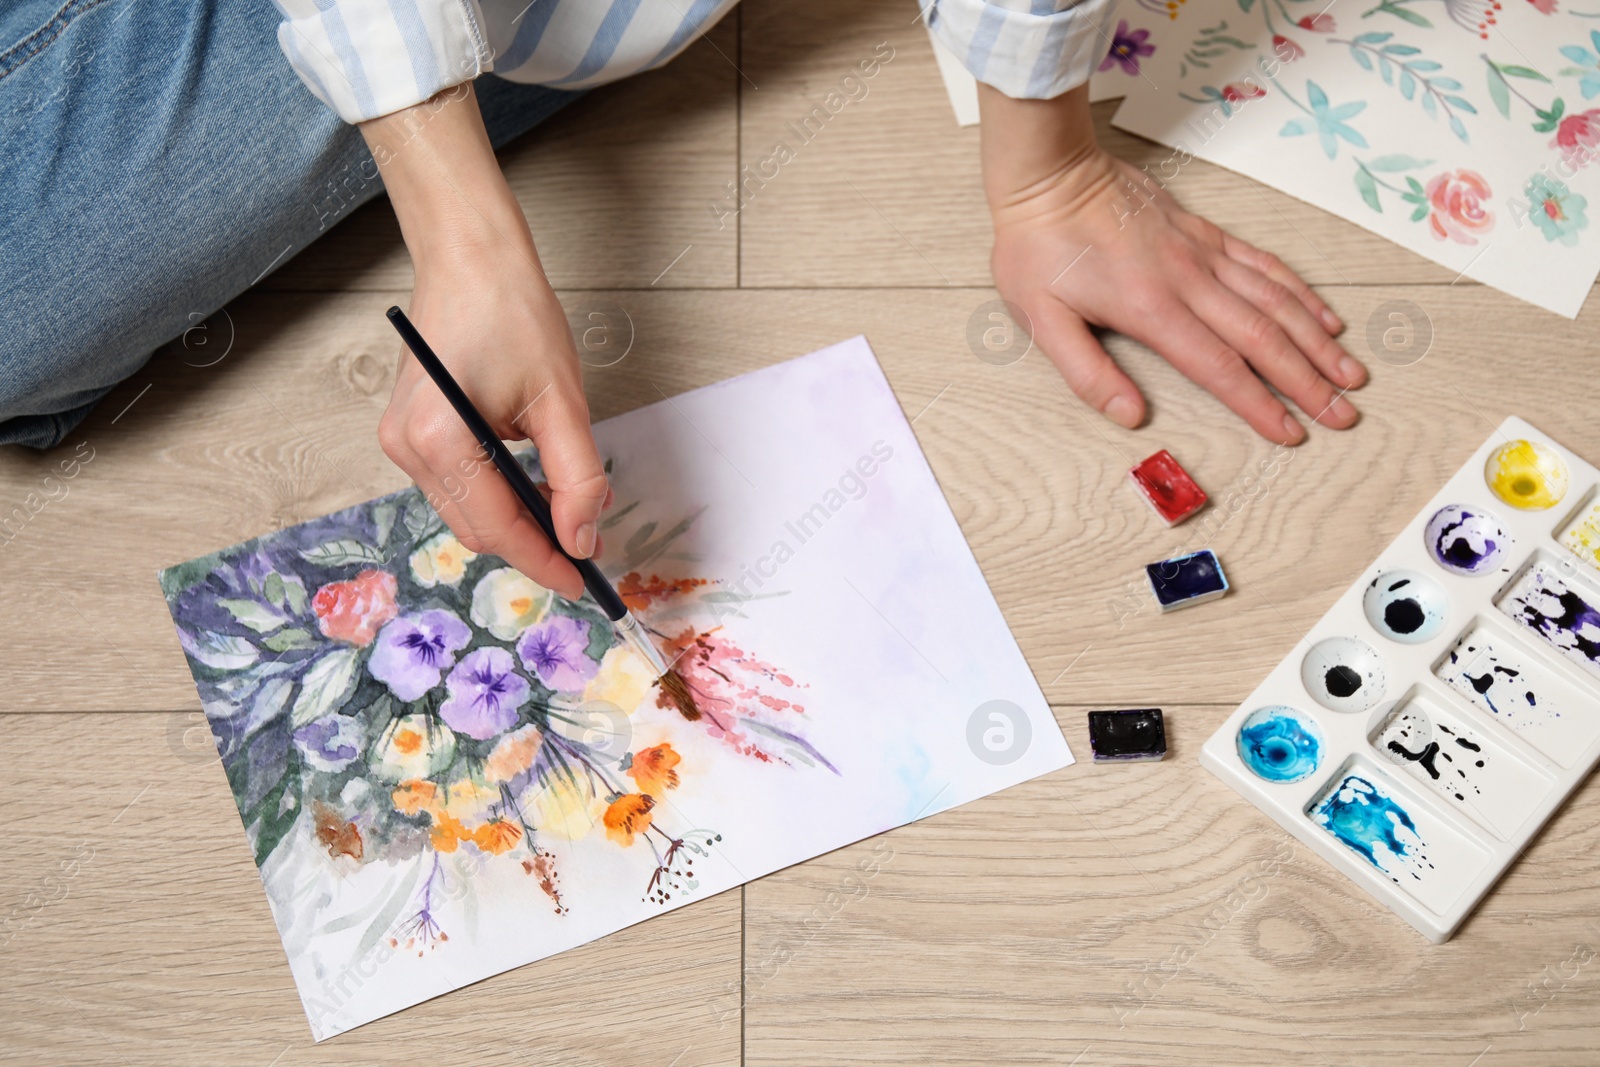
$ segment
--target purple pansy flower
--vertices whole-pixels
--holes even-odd
[[[564,616],[553,616],[524,632],[517,644],[517,650],[524,667],[535,672],[543,683],[551,689],[566,692],[581,691],[598,672],[599,664],[586,655],[590,625],[588,621]]]
[[[514,672],[515,664],[510,652],[498,647],[483,647],[466,655],[445,680],[450,696],[439,707],[441,718],[454,731],[483,741],[504,732],[517,722],[517,710],[527,699],[531,690],[530,683]]]
[[[1127,75],[1136,76],[1140,74],[1139,58],[1151,56],[1155,50],[1155,45],[1147,43],[1151,31],[1143,29],[1130,30],[1127,20],[1119,20],[1110,50],[1097,69],[1104,72],[1115,65],[1120,65]]]
[[[320,770],[337,772],[355,760],[361,753],[364,732],[361,721],[355,716],[332,714],[309,722],[294,731],[293,739],[306,761]]]
[[[455,654],[469,642],[472,633],[467,625],[448,611],[435,609],[394,619],[385,625],[378,635],[368,665],[369,673],[386,684],[398,699],[408,702],[416,700],[438,684],[443,670],[454,662]]]

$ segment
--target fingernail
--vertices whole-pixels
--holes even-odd
[[[1305,438],[1305,432],[1303,428],[1293,415],[1286,414],[1283,421],[1286,434],[1286,444],[1298,444]]]
[[[1342,357],[1338,365],[1339,372],[1343,378],[1346,387],[1355,387],[1361,384],[1365,379],[1364,369],[1359,362],[1349,355]]]
[[[1335,334],[1343,330],[1343,323],[1335,313],[1329,308],[1323,308],[1319,314],[1322,323],[1330,334]]]
[[[579,557],[587,559],[593,555],[597,536],[597,525],[593,522],[587,522],[579,527],[576,534],[576,540]]]
[[[1329,411],[1338,422],[1348,422],[1354,420],[1357,415],[1357,411],[1348,399],[1343,396],[1338,396],[1329,407]]]
[[[1104,414],[1119,425],[1132,430],[1137,425],[1138,419],[1137,405],[1125,395],[1116,395],[1105,405]]]

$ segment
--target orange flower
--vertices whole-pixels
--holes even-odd
[[[395,809],[409,816],[415,816],[424,810],[432,810],[438,789],[432,781],[412,779],[401,783],[392,793],[392,797]]]
[[[360,647],[370,644],[381,627],[397,615],[398,609],[396,601],[397,581],[394,575],[384,571],[370,569],[361,572],[354,580],[328,583],[318,590],[312,599],[312,609],[318,620],[318,627],[325,636]]]
[[[494,855],[498,855],[508,851],[520,841],[522,834],[520,827],[503,819],[495,818],[473,830],[471,839],[480,849]]]
[[[485,761],[484,776],[489,782],[496,783],[507,782],[531,767],[543,743],[543,734],[537,726],[527,725],[501,738]]]
[[[680,779],[675,768],[682,759],[667,742],[634,753],[631,765],[625,773],[634,778],[641,791],[652,796],[660,796],[663,790],[678,787]]]
[[[446,853],[456,851],[461,841],[473,839],[461,822],[445,813],[441,812],[436,814],[434,824],[430,830],[430,840],[436,851]]]
[[[624,794],[611,803],[603,815],[603,821],[610,839],[625,847],[631,845],[636,834],[643,833],[650,827],[652,818],[650,813],[655,804],[654,797],[642,794]]]

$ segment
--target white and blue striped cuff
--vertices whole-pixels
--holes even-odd
[[[975,78],[1014,98],[1049,99],[1084,84],[1111,48],[1115,0],[919,0],[932,33],[959,59]]]

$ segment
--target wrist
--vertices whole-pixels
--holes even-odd
[[[1115,160],[1099,147],[1094,132],[1086,84],[1050,100],[1014,99],[980,83],[982,158],[986,198],[997,227],[1012,221],[1037,220],[1041,214],[1074,214],[1119,180]]]

